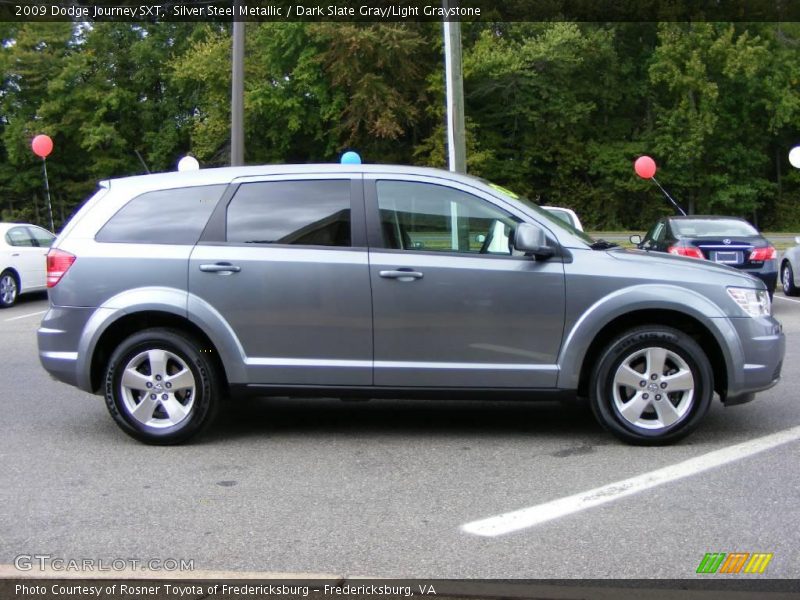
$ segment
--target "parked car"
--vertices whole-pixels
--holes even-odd
[[[572,209],[560,207],[546,206],[542,206],[543,209],[567,223],[579,231],[584,231],[578,215]]]
[[[637,235],[631,237],[631,242],[637,245],[640,249],[663,252],[693,258],[704,259],[739,269],[762,280],[765,284],[772,300],[778,276],[777,253],[775,247],[744,219],[722,216],[669,216],[658,220],[642,239]]]
[[[55,236],[46,230],[34,225],[22,223],[0,223],[0,308],[6,308],[15,304],[19,295],[25,293],[46,290],[45,272],[46,263],[45,256]]]
[[[795,296],[800,295],[800,286],[798,286],[797,275],[800,271],[800,235],[794,238],[797,245],[787,250],[781,259],[780,270],[780,278],[783,291],[786,296]]]
[[[50,308],[38,330],[39,360],[56,379],[103,396],[111,415],[124,432],[146,443],[181,443],[210,424],[224,395],[429,398],[587,398],[599,422],[624,441],[643,444],[671,443],[693,430],[708,410],[715,390],[726,405],[743,403],[778,382],[786,343],[763,283],[734,269],[666,254],[658,257],[597,242],[529,203],[474,178],[434,169],[373,165],[302,165],[225,168],[142,176],[105,181],[60,234],[47,257]]]

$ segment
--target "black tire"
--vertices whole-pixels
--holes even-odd
[[[211,425],[218,412],[222,389],[215,364],[208,358],[210,354],[201,352],[202,345],[190,336],[178,330],[163,328],[153,328],[132,335],[120,343],[109,359],[106,374],[105,397],[107,408],[117,424],[124,432],[142,442],[159,445],[179,444],[196,435]],[[123,385],[123,378],[127,373],[126,381],[135,381],[135,385]]]
[[[796,296],[800,293],[800,289],[796,286],[792,267],[789,261],[784,261],[781,267],[781,279],[783,292],[787,296]]]
[[[590,388],[590,404],[596,418],[606,429],[625,442],[640,445],[660,445],[672,443],[689,434],[706,414],[710,406],[713,393],[713,373],[708,359],[698,344],[686,334],[676,329],[659,325],[651,325],[632,329],[615,338],[602,352],[593,373]],[[649,369],[652,360],[653,370]]]
[[[11,269],[7,269],[0,274],[0,308],[9,308],[15,304],[19,295],[19,282],[15,273]]]

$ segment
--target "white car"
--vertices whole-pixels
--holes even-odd
[[[572,209],[560,207],[542,206],[541,208],[547,211],[556,217],[560,219],[579,231],[583,231],[582,225],[576,213]]]
[[[35,225],[20,223],[0,223],[0,308],[7,308],[14,304],[21,293],[46,290],[46,255],[55,237],[52,233]]]

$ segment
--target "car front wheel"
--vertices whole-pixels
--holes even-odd
[[[110,358],[106,374],[105,400],[110,413],[119,427],[127,434],[143,442],[153,444],[178,444],[197,434],[211,424],[218,410],[220,387],[215,366],[197,341],[178,330],[154,328],[130,336],[117,347]]]
[[[12,272],[7,270],[0,274],[0,308],[5,308],[13,306],[17,299],[19,287],[16,278]]]
[[[797,296],[800,291],[800,288],[796,287],[792,268],[790,263],[788,261],[783,264],[781,271],[782,288],[786,296]]]
[[[627,442],[642,445],[656,445],[674,442],[691,432],[709,409],[713,392],[713,374],[708,359],[702,349],[690,336],[674,328],[652,325],[629,330],[612,341],[603,351],[595,369],[591,386],[590,403],[595,416],[601,424],[619,438]]]

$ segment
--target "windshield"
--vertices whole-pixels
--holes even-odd
[[[682,237],[724,237],[728,236],[732,237],[755,236],[759,235],[758,231],[746,221],[735,219],[673,219],[671,223],[672,228],[675,234]]]
[[[549,224],[557,228],[566,230],[570,233],[578,237],[591,246],[597,241],[582,231],[575,228],[569,223],[555,215],[543,209],[533,201],[523,196],[521,196],[504,187],[482,179],[482,181],[498,192],[512,200],[520,202],[532,209]]]

